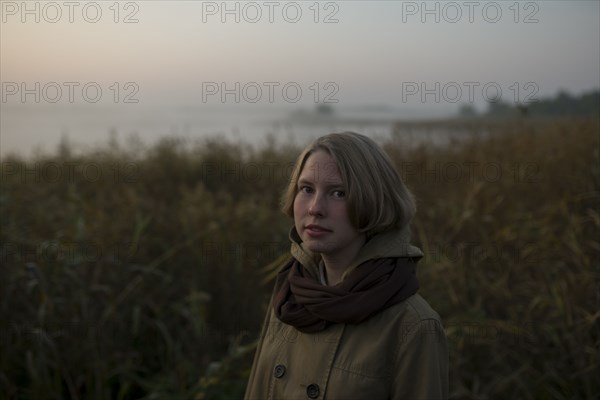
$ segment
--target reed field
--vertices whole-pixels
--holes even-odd
[[[212,138],[193,143],[169,138],[151,147],[113,142],[99,148],[76,153],[66,142],[55,152],[31,157],[5,156],[2,161],[0,201],[0,399],[241,399],[270,294],[276,260],[289,250],[287,235],[292,222],[279,211],[279,199],[300,148],[273,141],[261,147]],[[600,119],[583,118],[453,121],[471,132],[470,138],[442,146],[404,147],[400,130],[382,143],[416,198],[418,210],[412,224],[413,242],[426,253],[417,270],[422,294],[443,319],[450,347],[450,391],[452,399],[599,399],[600,395]]]

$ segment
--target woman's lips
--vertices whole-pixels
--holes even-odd
[[[317,237],[322,236],[328,233],[331,233],[332,231],[318,225],[311,224],[304,227],[307,234],[308,235],[312,237]]]

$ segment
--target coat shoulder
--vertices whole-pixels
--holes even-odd
[[[441,322],[441,319],[439,315],[429,304],[422,296],[417,293],[407,299],[406,300],[408,307],[416,320],[419,321],[434,319]]]
[[[390,321],[406,326],[418,324],[426,321],[430,321],[440,325],[441,327],[441,319],[439,315],[420,294],[416,293],[403,301],[388,308],[381,312],[381,318]]]

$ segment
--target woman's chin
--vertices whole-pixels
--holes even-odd
[[[313,240],[309,240],[305,242],[304,243],[304,248],[314,253],[318,253],[325,254],[329,253],[331,250],[331,245],[318,241]]]

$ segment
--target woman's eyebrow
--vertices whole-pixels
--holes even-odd
[[[325,183],[325,187],[328,188],[344,188],[344,184],[341,182],[338,181],[334,182],[329,182]],[[314,183],[310,180],[303,178],[302,178],[297,181],[299,185],[303,184],[314,185]]]
[[[313,184],[312,181],[309,180],[304,178],[302,178],[298,180],[298,184],[311,184],[311,185]]]

